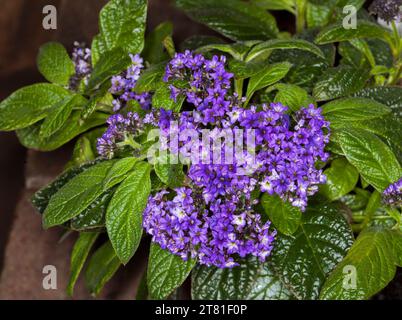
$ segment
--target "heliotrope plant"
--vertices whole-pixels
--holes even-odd
[[[366,12],[363,1],[241,0],[177,0],[176,5],[191,17],[220,33],[224,37],[194,36],[175,47],[171,23],[163,23],[145,36],[147,5],[145,0],[111,0],[100,12],[100,32],[89,47],[77,42],[71,55],[58,43],[45,44],[38,54],[38,69],[49,83],[35,84],[18,90],[0,104],[0,131],[15,130],[23,146],[42,151],[54,150],[74,139],[75,145],[72,157],[65,170],[57,179],[34,195],[32,203],[42,215],[44,228],[57,226],[79,234],[71,256],[71,274],[67,292],[72,295],[76,280],[83,269],[89,291],[96,295],[117,270],[131,260],[142,241],[151,243],[147,269],[136,298],[164,299],[172,295],[190,275],[192,299],[368,299],[387,285],[394,277],[397,266],[402,266],[402,226],[401,221],[402,177],[402,90],[400,86],[402,63],[402,42],[397,29],[399,1],[375,1]],[[295,15],[295,35],[279,31],[272,12],[276,10],[285,10]],[[356,28],[343,28],[343,7],[351,4],[358,10]],[[387,22],[389,28],[376,24],[377,17]]]

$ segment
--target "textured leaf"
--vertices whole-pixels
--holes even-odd
[[[92,247],[100,233],[92,232],[84,233],[79,233],[79,237],[75,243],[71,256],[70,269],[70,276],[69,281],[67,287],[67,293],[72,297],[75,284],[80,274],[85,262]]]
[[[339,211],[334,207],[327,205],[316,206],[308,209],[302,216],[302,222],[296,233],[291,236],[287,236],[279,234],[276,239],[273,252],[269,261],[273,271],[293,294],[298,299],[316,299],[327,276],[342,259],[353,242],[353,235],[347,223]]]
[[[119,268],[121,264],[110,242],[108,241],[97,250],[93,255],[90,260],[87,268],[85,274],[86,285],[92,294],[98,295],[106,283],[106,282],[110,280]]]
[[[103,193],[105,192],[104,181],[111,169],[115,164],[117,160],[110,160],[108,161],[100,162],[74,177],[61,188],[51,199],[44,213],[44,227],[48,228],[65,222],[77,216],[91,204],[96,199]],[[109,188],[118,183],[125,177],[121,176],[119,180],[117,179],[113,180],[114,184],[110,183],[106,186]]]
[[[341,147],[346,157],[351,164],[354,165],[366,181],[381,192],[390,184],[398,180],[402,174],[402,169],[395,156],[387,145],[376,136],[366,130],[354,128],[342,128],[342,129],[333,133],[333,138]]]
[[[166,63],[161,63],[152,66],[143,71],[136,84],[135,89],[134,87],[135,92],[140,93],[148,91],[153,91],[157,89],[160,83],[165,72]]]
[[[92,161],[94,162],[89,162],[79,166],[71,168],[67,170],[60,175],[51,183],[45,187],[36,192],[33,196],[31,200],[33,205],[38,212],[42,214],[45,210],[52,196],[59,191],[62,186],[63,186],[74,177],[79,174],[91,167],[99,161]]]
[[[68,85],[70,77],[75,73],[75,69],[74,65],[67,52],[63,45],[59,43],[54,42],[50,42],[41,46],[37,59],[38,68],[42,75],[50,82],[58,84],[64,86]]]
[[[192,0],[176,0],[176,5],[183,10],[193,19],[204,24],[227,37],[233,40],[262,40],[274,38],[278,32],[275,20],[272,15],[256,6],[237,0],[206,0],[202,1]]]
[[[93,64],[96,65],[101,57],[106,53],[116,48],[121,48],[126,54],[130,53],[134,54],[142,51],[144,44],[144,38],[147,9],[147,0],[110,0],[103,8],[100,13],[99,22],[100,34],[95,37],[92,45],[93,59]]]
[[[323,114],[328,121],[334,126],[341,125],[350,125],[350,121],[356,121],[361,120],[363,121],[375,118],[378,118],[388,114],[392,111],[387,106],[373,100],[365,98],[345,98],[343,99],[334,100],[322,106]]]
[[[82,107],[87,101],[85,98],[80,95],[73,95],[75,96],[70,96],[62,100],[49,110],[49,114],[48,115],[43,122],[40,129],[39,135],[41,138],[45,138],[49,137],[61,128],[62,128],[70,116],[73,109]]]
[[[59,102],[72,95],[69,91],[57,85],[45,83],[40,83],[24,87],[11,94],[11,95],[0,103],[0,131],[10,131],[26,127],[46,117],[49,109]]]
[[[401,253],[402,236],[400,232],[385,229],[371,228],[361,232],[359,236],[344,259],[329,276],[320,294],[320,299],[340,299],[344,300],[367,299],[382,289],[394,278],[396,270],[396,265],[401,265],[400,255]],[[349,278],[355,276],[355,283]]]
[[[306,90],[298,86],[290,84],[279,83],[274,86],[278,91],[274,99],[275,102],[279,102],[284,105],[289,107],[291,111],[296,111],[303,107],[307,107],[310,104],[314,104],[313,98],[309,96]]]
[[[211,44],[201,47],[197,49],[197,52],[207,52],[215,50],[223,52],[230,54],[233,58],[239,60],[243,60],[243,59],[246,54],[250,49],[250,45],[255,45],[253,44],[260,42],[258,41],[248,41],[252,43],[242,42],[241,44],[240,42],[231,44],[219,43],[215,44]]]
[[[163,250],[158,244],[151,242],[147,273],[147,284],[149,292],[151,298],[156,299],[165,299],[177,288],[185,281],[195,264],[195,260],[191,259],[185,261],[178,256],[173,254],[166,250]]]
[[[192,298],[198,300],[230,300],[253,299],[270,299],[274,300],[285,299],[292,297],[289,292],[272,272],[268,264],[261,264],[254,258],[250,257],[239,264],[241,265],[230,269],[222,269],[214,267],[209,267],[202,265],[197,265],[192,272]]]
[[[165,184],[172,188],[176,188],[182,186],[184,181],[185,176],[183,170],[183,164],[170,164],[169,158],[165,158],[163,159],[159,159],[159,161],[155,163],[154,168],[155,172],[161,181]]]
[[[299,208],[292,206],[289,202],[285,202],[278,196],[271,196],[265,193],[264,193],[261,199],[261,203],[263,207],[265,212],[277,230],[284,234],[289,235],[293,234],[298,228],[300,224],[302,214]]]
[[[325,28],[317,35],[316,39],[316,43],[321,44],[344,41],[353,39],[358,38],[373,38],[384,39],[390,35],[389,31],[383,27],[375,23],[364,20],[357,20],[357,29],[344,29],[343,25],[338,23]]]
[[[247,90],[247,97],[250,99],[254,92],[258,90],[273,84],[284,78],[292,65],[286,62],[282,62],[284,63],[280,63],[269,65],[265,68],[250,78]]]
[[[56,149],[68,142],[80,134],[90,129],[104,124],[109,115],[97,112],[81,125],[79,124],[80,116],[80,111],[74,111],[64,125],[52,135],[49,137],[41,139],[39,135],[40,131],[40,123],[28,127],[17,131],[17,135],[20,141],[25,147],[42,151],[51,151]]]
[[[152,97],[152,106],[156,108],[162,108],[166,110],[172,110],[175,112],[179,112],[184,101],[185,97],[184,95],[181,95],[177,97],[176,101],[171,98],[171,93],[168,85],[164,82],[160,82],[158,87]]]
[[[357,183],[359,178],[359,174],[357,170],[344,158],[339,158],[341,159],[336,159],[331,162],[331,167],[325,170],[324,173],[328,179],[324,185],[320,185],[320,192],[327,197],[331,201],[338,199],[353,190]]]
[[[271,51],[277,49],[295,49],[307,51],[312,53],[320,57],[324,58],[324,55],[320,48],[313,44],[305,40],[301,39],[275,39],[264,42],[260,43],[253,47],[247,55],[246,61],[250,61],[267,52],[267,51]]]
[[[357,91],[363,88],[370,75],[368,69],[357,69],[347,66],[339,66],[339,67],[328,69],[318,81],[315,85],[313,91],[313,96],[317,101],[321,101],[328,100],[345,96],[352,94]]]
[[[125,264],[129,261],[134,254],[140,242],[142,234],[142,215],[147,203],[151,187],[150,176],[150,167],[148,163],[144,162],[140,162],[135,165],[134,170],[121,184],[116,191],[107,209],[106,218],[106,225],[109,238],[121,262]]]
[[[118,74],[129,66],[131,62],[130,58],[126,52],[120,48],[116,48],[101,57],[92,72],[88,82],[88,90],[96,89],[95,88],[100,85],[114,75]]]
[[[144,59],[152,64],[159,63],[168,58],[168,56],[164,50],[163,42],[165,38],[172,35],[173,30],[173,26],[171,22],[164,22],[160,24],[146,37],[144,49],[141,55],[145,58]]]

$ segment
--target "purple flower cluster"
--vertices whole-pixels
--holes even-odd
[[[85,46],[85,44],[77,42],[74,42],[74,47],[72,55],[72,60],[74,64],[75,68],[75,74],[71,77],[69,85],[70,89],[76,90],[82,80],[86,84],[92,71],[91,54],[91,50]]]
[[[370,13],[378,15],[379,18],[387,22],[390,22],[394,20],[401,19],[402,15],[401,9],[402,5],[402,0],[374,0],[370,6],[369,9]]]
[[[384,190],[383,195],[383,199],[384,203],[393,206],[402,206],[402,178],[401,178],[396,182],[391,184]]]
[[[229,109],[231,102],[228,93],[233,75],[225,70],[226,56],[213,56],[211,60],[206,59],[200,54],[193,54],[188,50],[183,53],[176,53],[174,57],[167,66],[165,74],[164,81],[183,81],[190,85],[185,88],[179,88],[173,84],[170,85],[172,99],[176,100],[180,94],[184,94],[188,102],[194,105],[198,112],[196,121],[205,124],[212,124],[216,125]]]
[[[137,101],[144,110],[148,110],[150,108],[151,100],[151,96],[148,92],[137,94],[139,93],[132,92],[139,78],[141,70],[143,69],[143,60],[138,54],[134,55],[130,55],[132,63],[130,67],[125,71],[121,75],[113,76],[111,80],[112,85],[110,91],[110,92],[118,97],[112,101],[113,107],[113,111],[118,111],[123,107],[130,101]]]
[[[222,268],[230,268],[239,264],[235,261],[237,257],[245,257],[250,254],[257,256],[262,262],[270,254],[276,231],[270,232],[270,222],[262,224],[260,215],[253,212],[252,208],[240,208],[229,201],[224,202],[219,200],[207,207],[196,189],[185,187],[175,190],[176,194],[172,200],[168,200],[169,192],[164,190],[150,197],[149,201],[144,213],[143,225],[146,230],[161,247],[168,250],[186,260],[190,257],[197,258],[199,263],[207,265],[212,265]]]
[[[134,137],[140,134],[143,129],[144,123],[137,113],[133,112],[128,112],[126,116],[118,114],[113,115],[108,118],[107,123],[109,126],[105,133],[97,141],[97,148],[98,154],[106,158],[112,158],[117,150],[127,145],[135,146]]]

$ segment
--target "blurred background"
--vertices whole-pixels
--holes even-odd
[[[65,288],[68,280],[70,252],[75,239],[71,236],[60,243],[61,232],[58,228],[44,231],[41,226],[41,218],[31,206],[29,200],[33,193],[56,177],[62,170],[69,157],[72,145],[67,145],[57,151],[46,153],[27,150],[20,145],[14,133],[0,132],[0,299],[66,299]],[[90,43],[93,36],[98,33],[98,13],[107,0],[0,0],[0,101],[5,98],[14,91],[21,87],[44,80],[36,69],[36,57],[39,47],[44,43],[50,41],[60,41],[70,52],[74,41]],[[212,31],[190,20],[181,12],[175,8],[172,0],[149,0],[147,30],[151,30],[161,22],[172,21],[174,26],[174,39],[177,44],[194,34],[214,34]],[[100,297],[108,299],[133,299],[141,276],[146,264],[145,260],[147,248],[145,247],[136,252],[135,262],[121,269],[111,282],[107,284]],[[55,265],[58,272],[58,290],[43,290],[42,285],[43,276],[42,269],[46,265]],[[56,6],[58,15],[57,30],[44,30],[42,26],[43,7],[50,4]],[[376,299],[402,299],[402,277],[400,271],[395,280]],[[291,31],[294,23],[286,12],[277,12],[277,16],[280,28]],[[74,299],[85,299],[90,298],[81,279],[76,286]]]

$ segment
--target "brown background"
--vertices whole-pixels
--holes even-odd
[[[58,244],[62,232],[56,228],[44,232],[41,227],[41,219],[28,202],[32,193],[54,178],[61,171],[69,156],[71,145],[66,146],[55,152],[43,153],[25,150],[20,144],[13,133],[0,133],[0,299],[67,299],[64,291],[67,281],[69,266],[69,256],[75,237],[70,237]],[[44,80],[35,67],[36,54],[41,44],[51,40],[61,41],[70,51],[75,40],[90,43],[91,38],[98,32],[98,15],[100,8],[108,1],[100,0],[0,0],[0,101],[15,90],[23,86]],[[192,34],[212,34],[209,30],[189,20],[184,14],[174,8],[169,0],[149,0],[148,17],[148,31],[161,22],[169,20],[174,23],[174,37],[177,44]],[[132,263],[120,270],[114,279],[107,285],[100,298],[121,299],[134,299],[139,278],[146,264],[147,248],[145,244],[138,252]],[[56,5],[58,12],[58,29],[54,31],[42,29],[42,8],[49,4]],[[58,290],[43,290],[42,285],[42,268],[46,265],[56,265],[58,272]],[[402,298],[401,281],[401,274],[378,298]],[[90,298],[81,278],[77,285],[74,299]],[[280,28],[292,29],[293,23],[287,13],[279,13]]]

